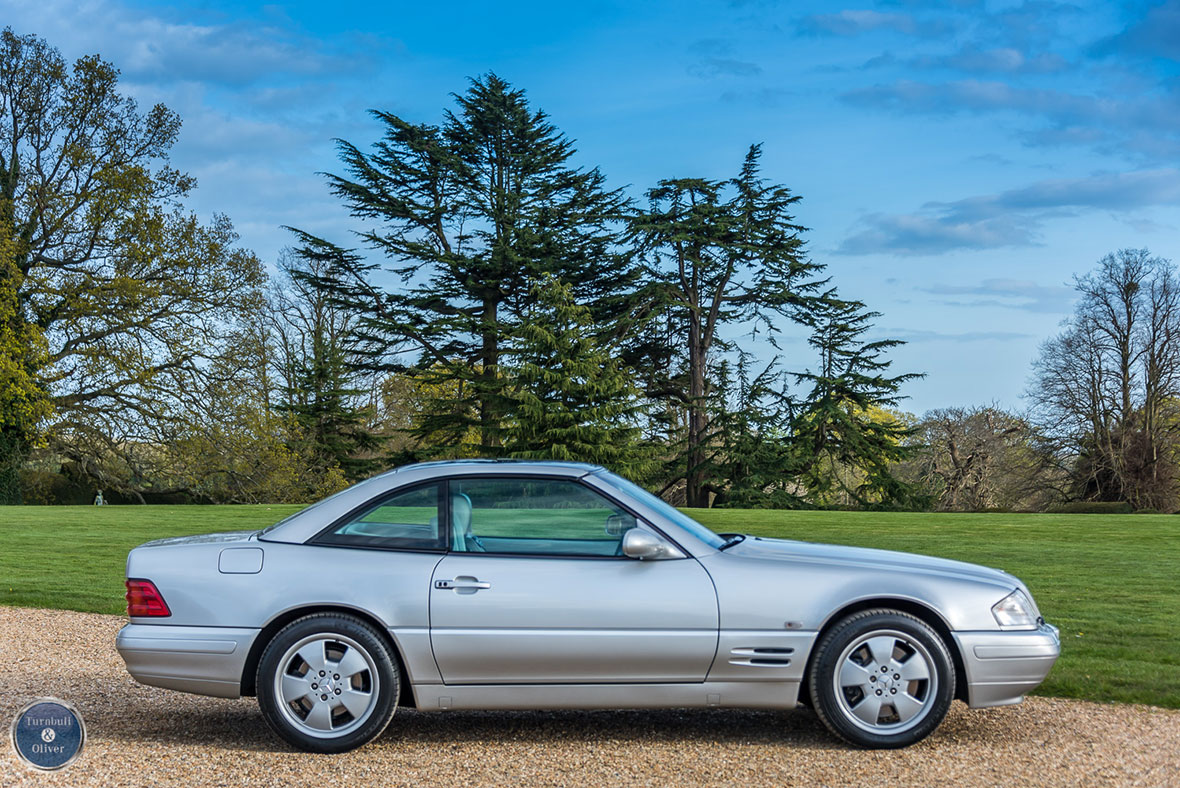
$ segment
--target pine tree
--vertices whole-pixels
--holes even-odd
[[[493,74],[474,80],[439,126],[411,123],[389,112],[373,111],[386,130],[368,154],[345,140],[338,143],[346,175],[328,175],[332,191],[346,203],[355,217],[376,223],[359,234],[368,246],[384,255],[405,288],[386,292],[372,283],[367,266],[353,260],[351,283],[337,294],[374,318],[371,328],[382,328],[390,344],[405,340],[418,352],[417,376],[426,389],[446,389],[463,399],[434,403],[420,436],[466,435],[473,413],[483,455],[501,455],[502,425],[509,412],[500,360],[505,346],[529,307],[530,281],[550,273],[568,284],[577,302],[588,305],[596,333],[609,331],[627,311],[626,295],[634,276],[628,259],[617,250],[617,225],[629,208],[621,192],[606,189],[601,172],[572,167],[573,143],[552,124],[544,112],[532,109],[524,93]],[[430,446],[428,450],[451,451],[453,447]]]
[[[789,439],[792,403],[786,390],[786,382],[776,360],[766,364],[756,375],[750,372],[750,356],[740,352],[732,373],[728,363],[719,372],[719,388],[729,396],[720,397],[710,416],[711,432],[707,464],[707,488],[714,496],[712,505],[748,508],[796,508],[802,504],[790,473],[791,463]]]
[[[598,463],[631,478],[642,479],[653,467],[651,450],[640,442],[640,423],[646,403],[628,371],[619,365],[617,348],[596,338],[591,310],[574,302],[573,288],[549,275],[537,279],[530,291],[533,303],[505,350],[505,370],[512,383],[506,394],[514,417],[506,426],[504,449],[506,456],[527,459],[549,459]]]
[[[645,359],[636,365],[656,372],[648,383],[650,394],[686,412],[687,420],[678,461],[686,486],[686,504],[691,507],[709,506],[708,446],[712,432],[710,410],[717,397],[719,359],[737,347],[725,331],[737,323],[750,322],[773,343],[781,321],[803,320],[823,301],[822,280],[816,278],[824,267],[805,256],[801,235],[806,229],[796,223],[790,211],[800,198],[784,186],[766,183],[759,171],[760,145],[750,147],[737,178],[724,182],[695,178],[662,181],[648,193],[651,206],[631,223],[645,263],[644,274],[651,284],[645,290],[657,304],[646,338],[633,353]]]
[[[891,418],[877,418],[881,408],[897,405],[901,384],[924,375],[912,373],[889,377],[887,371],[892,363],[883,356],[888,350],[903,343],[898,340],[864,341],[864,337],[879,313],[866,311],[864,304],[854,301],[840,301],[833,298],[816,318],[809,344],[820,353],[818,371],[797,373],[797,380],[811,382],[812,388],[796,420],[792,441],[795,469],[813,504],[853,503],[857,505],[908,505],[916,503],[916,491],[893,475],[891,465],[908,458],[912,450],[901,442],[914,431]]]
[[[361,402],[366,392],[359,387],[359,376],[370,353],[368,335],[357,316],[335,298],[333,283],[340,279],[342,269],[359,263],[354,253],[307,237],[279,263],[287,283],[274,294],[272,309],[283,383],[278,410],[291,414],[297,423],[300,446],[293,447],[306,456],[313,456],[324,469],[338,467],[351,482],[367,477],[378,465],[376,454],[383,441],[368,426],[368,412]]]

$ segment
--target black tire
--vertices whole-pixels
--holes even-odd
[[[822,638],[816,648],[807,682],[811,704],[824,725],[839,738],[859,747],[879,749],[902,748],[922,740],[939,726],[953,701],[955,686],[955,667],[946,643],[929,625],[912,615],[891,609],[873,609],[853,614],[835,624]],[[887,651],[888,659],[878,658]]]
[[[268,724],[276,734],[299,750],[322,753],[340,753],[359,747],[375,738],[386,728],[396,709],[400,690],[400,674],[397,662],[386,641],[368,624],[357,618],[343,614],[321,613],[299,618],[281,629],[266,646],[259,662],[256,683],[259,706]],[[294,691],[283,697],[285,677],[293,683],[304,682],[317,689],[293,701]],[[321,649],[324,655],[324,673],[314,670],[301,654],[308,653],[315,660]],[[360,670],[344,676],[331,670],[333,665],[342,672],[356,665],[362,665]],[[354,705],[346,706],[340,697],[345,692]]]

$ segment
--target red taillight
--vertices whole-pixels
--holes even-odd
[[[161,594],[151,581],[143,579],[127,579],[125,583],[127,590],[125,596],[127,603],[127,614],[132,617],[164,617],[172,615]]]

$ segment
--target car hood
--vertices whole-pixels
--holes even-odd
[[[948,575],[1012,587],[1022,585],[1018,579],[1004,571],[966,562],[887,550],[814,543],[791,540],[756,537],[748,537],[725,552],[747,558],[828,564],[836,566],[862,566],[879,570],[893,570],[907,573],[918,572],[930,574]]]
[[[166,538],[152,541],[139,545],[139,548],[174,546],[190,544],[206,544],[229,543],[249,541],[256,536],[257,530],[245,531],[205,534]]]

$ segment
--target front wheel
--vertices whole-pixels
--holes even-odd
[[[924,621],[896,610],[876,609],[853,614],[837,623],[818,644],[809,677],[809,693],[817,715],[833,733],[852,744],[868,748],[899,748],[918,742],[936,729],[947,713],[954,696],[955,680],[954,665],[945,643]]]
[[[258,666],[257,687],[259,705],[268,724],[282,738],[298,749],[311,752],[338,753],[357,748],[379,735],[388,724],[396,708],[400,686],[397,665],[382,637],[365,622],[347,615],[314,614],[293,621],[277,633],[264,650]]]

